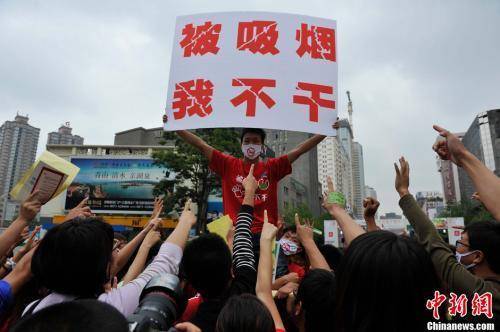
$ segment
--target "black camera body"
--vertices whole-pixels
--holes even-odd
[[[186,301],[182,294],[179,278],[171,274],[161,274],[152,278],[145,287],[141,295],[139,306],[132,315],[127,318],[129,325],[129,331],[134,332],[173,331],[177,331],[172,326],[185,309],[186,305]]]

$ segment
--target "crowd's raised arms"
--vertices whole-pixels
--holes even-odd
[[[22,203],[19,215],[0,236],[0,277],[0,331],[151,331],[288,331],[308,332],[323,331],[423,331],[455,324],[493,323],[500,312],[500,222],[493,220],[499,217],[500,179],[463,146],[457,136],[438,126],[433,126],[442,137],[433,147],[441,159],[448,160],[468,174],[477,191],[473,196],[494,217],[490,220],[466,223],[454,246],[447,243],[410,191],[410,163],[403,156],[386,170],[395,173],[394,185],[402,211],[411,226],[408,232],[397,234],[384,229],[383,222],[376,222],[377,211],[384,202],[370,196],[363,200],[365,227],[355,221],[347,208],[345,198],[335,187],[332,178],[327,177],[327,190],[322,197],[322,206],[341,231],[341,246],[325,245],[314,229],[323,227],[310,218],[295,213],[290,224],[279,223],[277,201],[277,183],[292,170],[292,163],[322,140],[315,135],[289,153],[272,159],[245,151],[251,148],[263,152],[266,135],[262,129],[243,129],[240,141],[244,155],[242,159],[227,155],[211,147],[193,133],[180,131],[179,136],[207,157],[212,170],[221,177],[225,211],[232,223],[224,236],[203,231],[190,238],[190,232],[197,224],[196,209],[191,199],[186,198],[184,203],[176,202],[181,214],[174,229],[167,235],[162,227],[162,216],[167,197],[155,199],[150,221],[134,236],[128,237],[116,232],[87,206],[87,198],[68,212],[64,222],[49,229],[43,238],[38,237],[41,228],[29,226],[43,206],[38,191],[32,192]]]

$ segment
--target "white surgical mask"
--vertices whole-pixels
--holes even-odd
[[[474,253],[478,250],[476,250],[465,253],[462,254],[458,252],[457,251],[455,255],[458,262],[459,263],[463,265],[466,269],[470,269],[476,266],[478,264],[474,263],[468,265],[464,265],[461,261],[461,258],[469,256],[469,255]]]
[[[294,255],[302,251],[302,247],[301,247],[296,243],[295,242],[285,238],[280,239],[280,245],[283,252],[286,256]]]
[[[242,147],[242,151],[245,157],[251,160],[253,160],[257,158],[261,155],[262,151],[262,145],[258,144],[243,144]]]

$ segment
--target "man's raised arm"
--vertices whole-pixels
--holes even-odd
[[[212,158],[212,154],[214,150],[215,149],[206,143],[206,142],[196,135],[186,130],[181,130],[176,133],[185,141],[202,152],[203,154],[209,161],[210,162]]]
[[[202,153],[209,161],[210,162],[212,158],[212,155],[214,148],[209,145],[203,140],[199,137],[191,132],[187,130],[180,130],[175,132],[186,142],[202,152]],[[163,122],[166,123],[168,122],[168,118],[166,114],[163,117]]]
[[[500,221],[500,206],[498,203],[500,195],[500,178],[483,164],[482,162],[469,151],[466,148],[458,137],[445,129],[435,125],[433,127],[445,140],[438,141],[434,144],[433,148],[442,160],[450,160],[465,171],[469,176],[473,183],[476,190],[479,194],[482,202],[486,208],[493,216],[495,220]]]
[[[302,154],[306,153],[313,148],[319,144],[326,136],[317,134],[308,139],[297,146],[287,154],[290,163],[292,163],[298,159]],[[339,127],[338,117],[336,121],[332,126],[336,131]]]
[[[307,152],[319,144],[326,136],[317,134],[308,139],[297,146],[287,154],[290,163],[292,163],[298,159],[301,155]]]

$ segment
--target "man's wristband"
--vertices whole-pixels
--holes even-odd
[[[330,204],[336,204],[342,206],[340,207],[345,207],[346,203],[346,201],[344,195],[340,192],[330,192],[328,195],[327,202]]]

